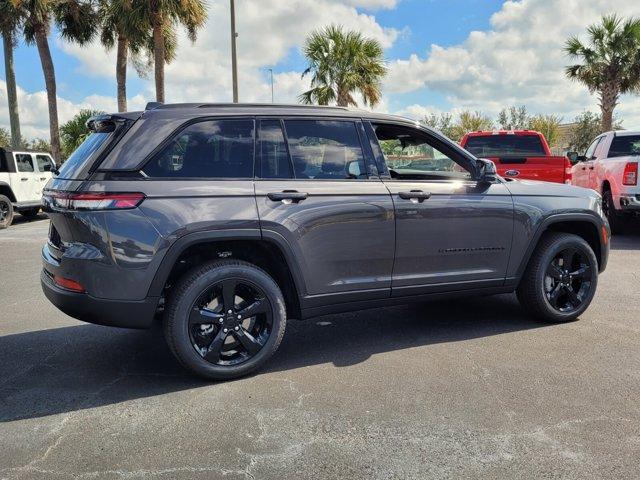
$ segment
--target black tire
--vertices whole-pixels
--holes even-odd
[[[0,229],[4,229],[9,227],[13,223],[14,213],[13,206],[9,198],[3,195],[0,195]]]
[[[25,210],[20,211],[19,213],[26,218],[31,219],[36,218],[40,211],[40,207],[35,207],[37,208],[33,208]]]
[[[191,372],[208,379],[226,380],[246,375],[262,366],[275,352],[281,343],[286,325],[286,311],[284,298],[277,284],[266,272],[248,262],[233,260],[224,260],[207,263],[186,273],[173,288],[167,299],[164,317],[164,331],[166,340],[170,349],[180,363]],[[237,313],[249,312],[248,308],[260,302],[266,313],[258,313],[233,325]],[[232,314],[228,313],[223,285],[233,284]],[[251,304],[245,305],[246,300],[242,297],[242,302],[238,306],[235,299],[248,294],[243,292],[256,292]],[[215,362],[205,359],[215,350],[216,341],[219,349]],[[224,325],[228,327],[229,333],[222,334]],[[203,318],[212,318],[206,323],[202,322]]]
[[[615,205],[611,191],[608,189],[603,192],[603,210],[609,223],[612,234],[623,234],[626,227],[626,223],[623,214],[619,212],[615,209]]]
[[[555,323],[568,322],[576,319],[587,309],[592,300],[596,290],[598,277],[598,266],[596,256],[587,242],[582,238],[573,234],[550,232],[543,235],[534,251],[516,292],[519,300],[526,312],[543,321]],[[564,265],[570,253],[575,250],[575,254],[571,258],[570,265]],[[578,274],[585,266],[589,268]],[[556,265],[562,259],[562,265]],[[570,269],[576,269],[569,275]]]

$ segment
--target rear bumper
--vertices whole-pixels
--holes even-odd
[[[158,303],[158,298],[151,297],[138,301],[112,300],[93,297],[85,293],[77,293],[62,288],[56,285],[45,269],[41,273],[41,283],[44,294],[59,310],[72,317],[85,322],[108,326],[143,329],[151,327]]]

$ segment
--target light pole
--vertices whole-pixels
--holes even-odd
[[[271,102],[274,103],[274,86],[273,73],[273,69],[271,68],[269,68],[270,73],[271,91]]]
[[[238,88],[237,65],[236,40],[237,35],[235,25],[235,4],[234,0],[230,0],[231,26],[231,44],[232,66],[233,99],[233,103],[238,103]]]

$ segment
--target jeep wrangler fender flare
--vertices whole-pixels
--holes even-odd
[[[538,225],[521,260],[515,275],[515,284],[519,283],[534,251],[537,246],[542,235],[554,225],[570,222],[575,222],[590,223],[596,229],[597,237],[600,247],[600,252],[595,252],[597,257],[600,271],[602,271],[606,265],[607,258],[603,258],[603,248],[602,228],[605,224],[603,219],[592,213],[582,212],[572,212],[570,213],[562,213],[552,214],[543,219]]]
[[[2,194],[8,197],[11,202],[16,202],[17,200],[13,191],[11,187],[7,182],[1,181],[0,182],[0,194]]]
[[[160,265],[155,274],[148,292],[148,297],[157,297],[161,296],[169,276],[177,260],[187,249],[195,245],[219,241],[245,240],[270,243],[280,250],[287,264],[286,266],[291,274],[299,297],[306,295],[306,287],[292,249],[284,237],[274,232],[263,232],[259,229],[234,229],[230,230],[221,230],[198,232],[187,234],[176,240],[168,249],[161,261]]]

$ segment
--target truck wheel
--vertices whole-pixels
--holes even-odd
[[[247,262],[232,260],[225,260],[207,263],[188,272],[173,288],[167,300],[164,319],[165,336],[170,349],[181,364],[190,371],[205,378],[216,380],[225,380],[248,374],[263,365],[278,348],[284,334],[286,323],[286,312],[284,298],[277,284],[266,272]]]
[[[609,223],[612,234],[620,234],[624,233],[625,227],[625,220],[622,214],[615,209],[615,204],[610,190],[605,190],[603,194],[603,210],[607,219]]]
[[[4,229],[8,227],[12,224],[14,213],[13,206],[9,198],[3,195],[0,195],[0,229]]]
[[[39,213],[40,211],[40,207],[36,207],[38,208],[32,208],[25,210],[20,211],[19,213],[26,218],[31,219],[35,218]]]
[[[574,320],[585,311],[591,302],[595,293],[598,279],[598,266],[596,256],[587,242],[577,235],[551,232],[544,235],[539,242],[531,258],[517,291],[517,296],[524,309],[539,319],[550,322],[566,322]]]

